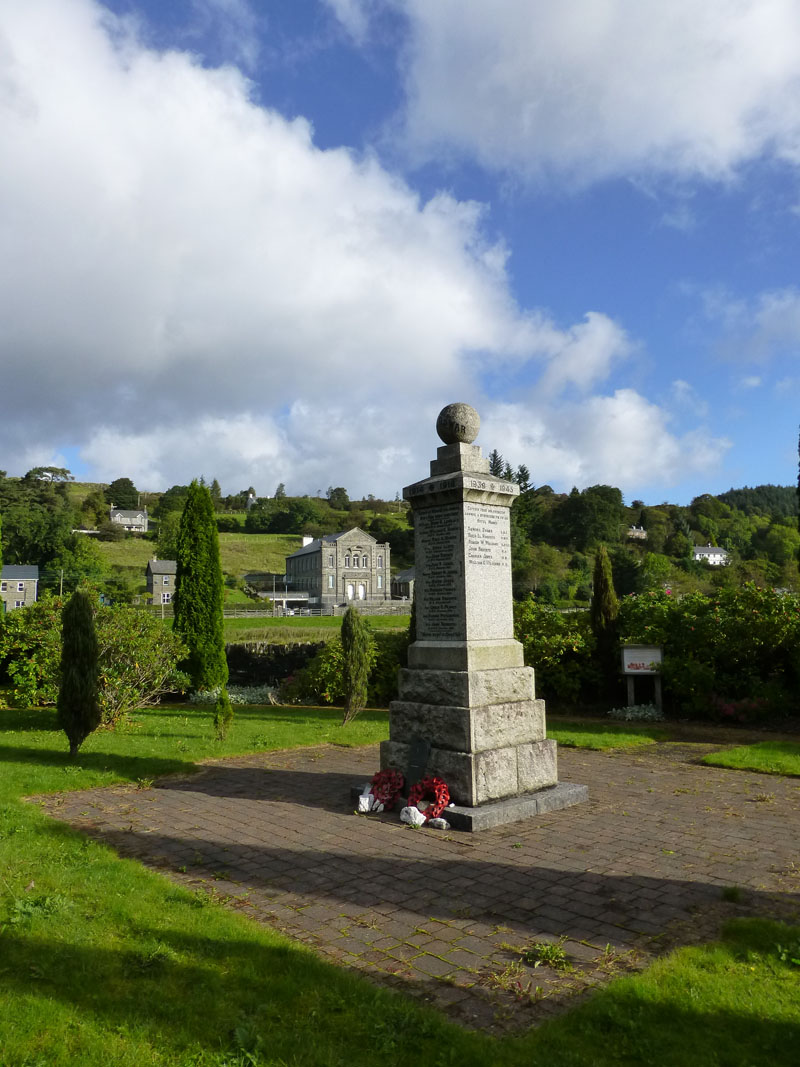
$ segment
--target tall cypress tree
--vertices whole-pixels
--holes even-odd
[[[619,610],[619,604],[614,587],[611,564],[605,544],[600,544],[595,555],[593,582],[593,592],[591,604],[590,615],[592,629],[599,642],[601,637],[613,631],[613,626]]]
[[[616,662],[616,619],[620,608],[614,587],[611,564],[605,545],[600,543],[596,551],[593,579],[593,590],[590,611],[590,620],[597,646],[597,659],[602,672],[604,687],[607,696],[613,692],[618,674]]]
[[[223,582],[219,551],[219,543],[211,496],[208,488],[195,481],[190,484],[177,535],[177,563],[173,629],[183,640],[189,649],[189,656],[182,666],[189,675],[193,688],[202,690],[225,686],[228,677],[223,630]]]
[[[341,629],[341,641],[344,653],[344,671],[345,706],[342,726],[351,721],[366,705],[370,661],[370,651],[372,642],[369,628],[365,620],[354,607],[349,607],[343,619]]]
[[[59,724],[66,734],[70,745],[70,756],[75,757],[84,739],[100,725],[101,715],[98,699],[99,673],[99,652],[91,597],[86,591],[77,590],[64,607],[62,613],[62,638],[61,681],[57,701],[57,715]]]

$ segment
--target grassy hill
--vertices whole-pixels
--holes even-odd
[[[219,537],[222,568],[225,575],[238,579],[250,571],[283,572],[285,557],[301,546],[302,541],[300,535],[221,533]],[[156,550],[155,543],[140,537],[129,537],[122,541],[114,542],[96,542],[108,564],[121,570],[132,578],[141,576],[142,582],[148,561],[154,557]]]

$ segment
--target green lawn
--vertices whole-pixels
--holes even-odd
[[[773,774],[800,776],[800,743],[790,742],[766,741],[749,745],[739,746],[707,755],[702,761],[707,764],[722,767]]]
[[[547,735],[566,747],[575,747],[599,750],[637,747],[668,739],[669,730],[658,727],[626,724],[622,725],[611,725],[605,722],[574,724],[556,717],[547,717]]]
[[[343,730],[336,709],[238,709],[227,742],[215,742],[209,711],[182,706],[141,712],[120,728],[91,735],[74,764],[67,758],[65,737],[55,731],[53,711],[0,711],[0,1066],[5,1067],[142,1067],[324,1067],[377,1063],[390,1067],[425,1063],[463,1067],[605,1067],[646,1064],[681,1067],[691,1064],[794,1067],[800,1035],[800,965],[800,931],[757,920],[732,924],[722,945],[680,950],[637,977],[616,981],[569,1014],[521,1037],[498,1041],[457,1028],[431,1010],[315,958],[312,953],[201,894],[188,891],[45,816],[36,806],[20,801],[21,795],[123,782],[147,785],[157,774],[190,770],[204,757],[319,743],[366,744],[386,736],[387,713],[369,710]]]
[[[342,619],[334,616],[299,616],[283,617],[260,616],[253,618],[224,618],[224,638],[227,643],[263,641],[275,644],[326,641],[339,635]],[[409,616],[369,616],[368,621],[371,629],[383,631],[401,631],[408,628]]]

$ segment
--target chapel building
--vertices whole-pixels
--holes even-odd
[[[309,606],[330,607],[334,605],[353,602],[376,603],[391,600],[390,577],[390,547],[388,543],[380,543],[368,533],[356,527],[348,531],[316,538],[304,537],[302,547],[287,557],[285,562],[287,583],[295,590],[307,592]]]

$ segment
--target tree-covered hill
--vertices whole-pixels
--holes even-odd
[[[760,513],[776,517],[789,517],[798,515],[798,501],[797,490],[793,487],[766,484],[752,488],[731,489],[718,495],[717,499],[746,514]]]

